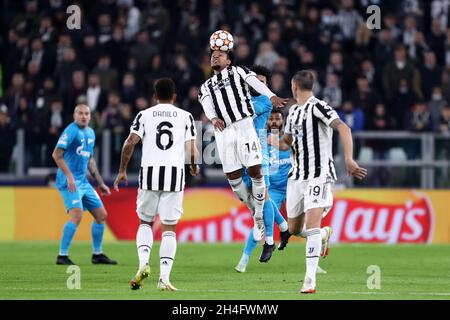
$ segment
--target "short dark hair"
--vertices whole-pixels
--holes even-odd
[[[250,69],[258,75],[261,75],[265,77],[267,81],[268,85],[270,83],[271,79],[271,73],[269,69],[262,65],[253,65]]]
[[[156,95],[159,99],[167,101],[172,99],[172,98],[176,91],[176,87],[174,81],[170,78],[160,78],[155,81],[154,87],[154,91]]]
[[[283,111],[279,109],[273,109],[271,112],[271,114],[275,114],[277,113],[281,114],[282,118],[285,119],[285,115]]]
[[[311,90],[313,89],[314,81],[314,73],[309,70],[302,70],[295,73],[295,74],[292,79],[301,90]]]

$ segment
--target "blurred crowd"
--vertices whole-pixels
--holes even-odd
[[[306,68],[315,70],[318,80],[314,90],[317,96],[329,102],[353,130],[408,130],[416,132],[450,133],[450,55],[449,0],[265,0],[261,1],[195,0],[95,0],[68,1],[60,0],[4,0],[1,13],[0,58],[1,65],[0,108],[0,171],[7,171],[17,128],[25,129],[27,166],[54,166],[51,154],[59,134],[71,120],[74,105],[86,102],[92,109],[92,126],[98,134],[105,128],[112,131],[112,157],[117,165],[121,146],[136,113],[152,104],[152,82],[162,76],[170,76],[176,81],[178,93],[177,104],[192,113],[196,120],[207,122],[197,98],[197,87],[211,75],[208,41],[211,33],[219,29],[229,30],[235,38],[234,64],[241,65],[263,64],[273,72],[270,88],[281,97],[290,97],[290,78],[295,71]],[[381,30],[369,30],[366,25],[366,8],[374,3],[381,8]],[[79,5],[82,13],[80,30],[70,30],[66,27],[67,7],[72,4]]]

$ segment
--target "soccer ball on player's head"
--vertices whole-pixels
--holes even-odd
[[[233,49],[234,43],[233,37],[228,31],[222,30],[218,30],[213,33],[210,38],[210,46],[211,50],[215,51],[218,50],[222,51],[227,52]]]

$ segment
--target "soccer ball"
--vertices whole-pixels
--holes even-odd
[[[233,49],[234,43],[233,37],[228,31],[222,30],[218,30],[213,33],[210,38],[210,48],[215,51],[216,50],[224,51],[227,52]]]

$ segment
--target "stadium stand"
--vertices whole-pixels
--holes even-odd
[[[93,110],[92,125],[99,137],[106,128],[111,132],[110,152],[111,160],[110,169],[114,171],[118,166],[120,147],[128,132],[129,125],[137,112],[152,102],[152,82],[160,76],[169,76],[176,80],[179,106],[189,111],[207,127],[207,121],[196,98],[198,86],[210,76],[208,42],[210,34],[218,29],[228,29],[236,39],[235,63],[249,66],[255,63],[264,64],[273,71],[272,90],[280,96],[290,97],[290,78],[295,71],[306,68],[315,70],[318,80],[315,90],[316,95],[329,101],[347,122],[357,123],[357,131],[407,131],[450,135],[450,46],[449,9],[444,0],[330,0],[309,0],[305,1],[283,0],[250,1],[204,0],[191,1],[123,0],[76,1],[82,12],[82,21],[80,30],[69,30],[66,26],[68,2],[63,0],[4,0],[2,4],[0,50],[1,75],[0,110],[0,137],[1,145],[0,172],[11,173],[17,165],[14,160],[15,130],[24,129],[24,168],[53,167],[51,152],[60,133],[70,120],[75,103],[87,102]],[[372,3],[381,7],[381,30],[369,30],[366,25],[366,9]],[[408,159],[418,158],[418,154],[408,154]],[[391,146],[381,147],[386,154]],[[412,152],[420,153],[420,148],[412,148]],[[398,159],[395,153],[391,151],[389,156]]]

